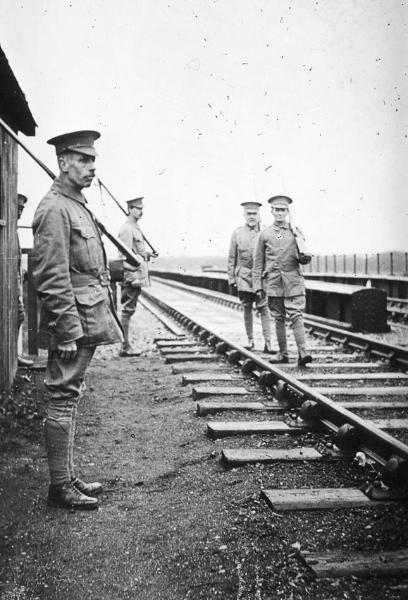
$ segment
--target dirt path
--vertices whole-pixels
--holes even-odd
[[[13,424],[11,410],[3,416],[2,425],[9,424],[8,432],[2,431],[0,476],[2,545],[0,597],[6,600],[82,600],[89,597],[104,600],[194,600],[218,598],[240,600],[370,598],[402,598],[405,591],[396,584],[369,581],[358,583],[354,580],[315,583],[296,557],[292,544],[299,541],[317,547],[332,537],[316,542],[316,528],[325,521],[311,516],[306,526],[300,518],[275,516],[259,499],[259,490],[266,477],[269,483],[280,476],[255,467],[225,471],[218,460],[222,442],[212,442],[204,435],[206,422],[194,417],[194,406],[187,388],[183,388],[153,346],[151,339],[166,332],[149,313],[139,308],[139,341],[145,352],[141,358],[118,359],[117,348],[107,347],[99,350],[90,370],[86,397],[80,408],[76,451],[78,471],[88,480],[101,479],[105,488],[99,511],[90,513],[48,509],[45,504],[48,481],[41,422],[44,406],[44,396],[38,375],[33,382],[20,380],[13,406],[20,404],[20,419]],[[342,520],[344,546],[359,545],[346,520]],[[394,541],[397,545],[399,525],[406,519],[406,512],[396,513]],[[357,517],[362,529],[373,520],[362,509]],[[383,512],[377,517],[379,522],[388,514]],[[335,529],[332,541],[341,534]],[[307,482],[307,467],[302,479]]]

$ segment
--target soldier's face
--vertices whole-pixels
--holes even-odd
[[[59,163],[61,171],[65,174],[70,183],[75,187],[80,188],[89,187],[91,184],[95,174],[95,157],[94,157],[74,152],[67,154],[63,155],[59,158]]]
[[[130,210],[130,214],[137,220],[141,219],[141,218],[143,215],[143,207],[132,206]]]
[[[258,210],[249,209],[245,209],[244,212],[244,217],[246,222],[249,227],[254,227],[259,223],[260,219],[260,215]]]
[[[285,221],[288,214],[288,208],[286,207],[272,206],[271,209],[273,217],[275,222],[281,222]]]

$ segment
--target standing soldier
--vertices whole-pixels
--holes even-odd
[[[85,390],[84,380],[87,369],[97,346],[123,341],[121,329],[112,304],[105,253],[99,231],[80,190],[90,186],[95,174],[95,155],[94,141],[101,135],[94,131],[80,131],[55,137],[47,142],[55,147],[60,171],[50,190],[38,205],[33,222],[35,268],[34,275],[42,307],[40,333],[48,338],[48,360],[45,381],[50,397],[45,423],[45,438],[51,482],[48,497],[48,505],[79,509],[92,509],[98,506],[97,495],[103,490],[100,482],[86,483],[77,477],[74,470],[73,451],[77,405]]]
[[[264,352],[271,354],[276,354],[271,348],[271,320],[266,297],[257,298],[253,290],[252,279],[253,253],[260,229],[260,202],[243,202],[245,225],[239,227],[233,232],[230,244],[228,259],[228,282],[234,292],[238,290],[238,295],[243,307],[245,328],[248,339],[248,344],[246,348],[252,350],[254,346],[253,333],[253,303],[256,302],[256,307],[260,315],[263,334],[265,343]]]
[[[268,200],[271,206],[274,223],[260,233],[256,246],[254,256],[253,281],[254,289],[260,299],[267,296],[271,314],[275,318],[276,332],[279,348],[279,354],[269,362],[278,363],[288,363],[288,357],[285,322],[286,316],[290,321],[298,350],[298,365],[303,366],[312,361],[312,357],[307,353],[302,311],[305,307],[305,288],[304,279],[300,272],[299,265],[309,263],[312,256],[304,252],[299,252],[299,245],[303,250],[304,242],[304,237],[300,229],[291,227],[287,220],[289,213],[289,206],[293,201],[286,196],[274,196]]]
[[[124,261],[124,276],[121,288],[121,322],[124,334],[124,341],[121,348],[120,356],[124,357],[139,356],[142,350],[132,348],[129,339],[129,331],[130,319],[135,312],[138,299],[141,292],[141,287],[149,285],[148,262],[152,256],[156,257],[156,254],[146,249],[145,239],[138,222],[143,217],[143,196],[127,201],[128,209],[128,217],[121,227],[118,235],[119,239],[129,247],[136,255],[140,261],[140,266],[136,267]]]
[[[25,319],[25,311],[23,297],[23,278],[24,280],[22,269],[22,255],[19,238],[17,233],[18,268],[18,310],[17,331],[19,336],[21,326]],[[24,194],[18,194],[17,204],[18,212],[17,220],[20,219],[28,199]],[[21,355],[18,355],[18,365],[24,367],[30,367],[34,364],[32,360]]]

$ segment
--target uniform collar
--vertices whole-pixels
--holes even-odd
[[[283,229],[288,229],[289,227],[289,223],[287,222],[282,222],[282,224],[273,223],[273,225],[272,225],[276,230]]]
[[[81,192],[74,191],[71,186],[61,181],[59,177],[54,180],[54,181],[51,187],[52,190],[57,192],[69,198],[79,202],[84,205],[88,202],[85,197]]]
[[[252,228],[246,223],[245,222],[244,226],[248,231],[253,232],[259,233],[260,229],[260,226]]]

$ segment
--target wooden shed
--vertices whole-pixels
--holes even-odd
[[[17,271],[18,266],[17,225],[17,212],[18,152],[17,144],[0,125],[0,398],[9,391],[17,369],[17,311],[18,289]],[[26,135],[35,135],[36,124],[30,111],[25,96],[20,87],[3,51],[0,46],[0,117],[16,134],[20,131]]]

